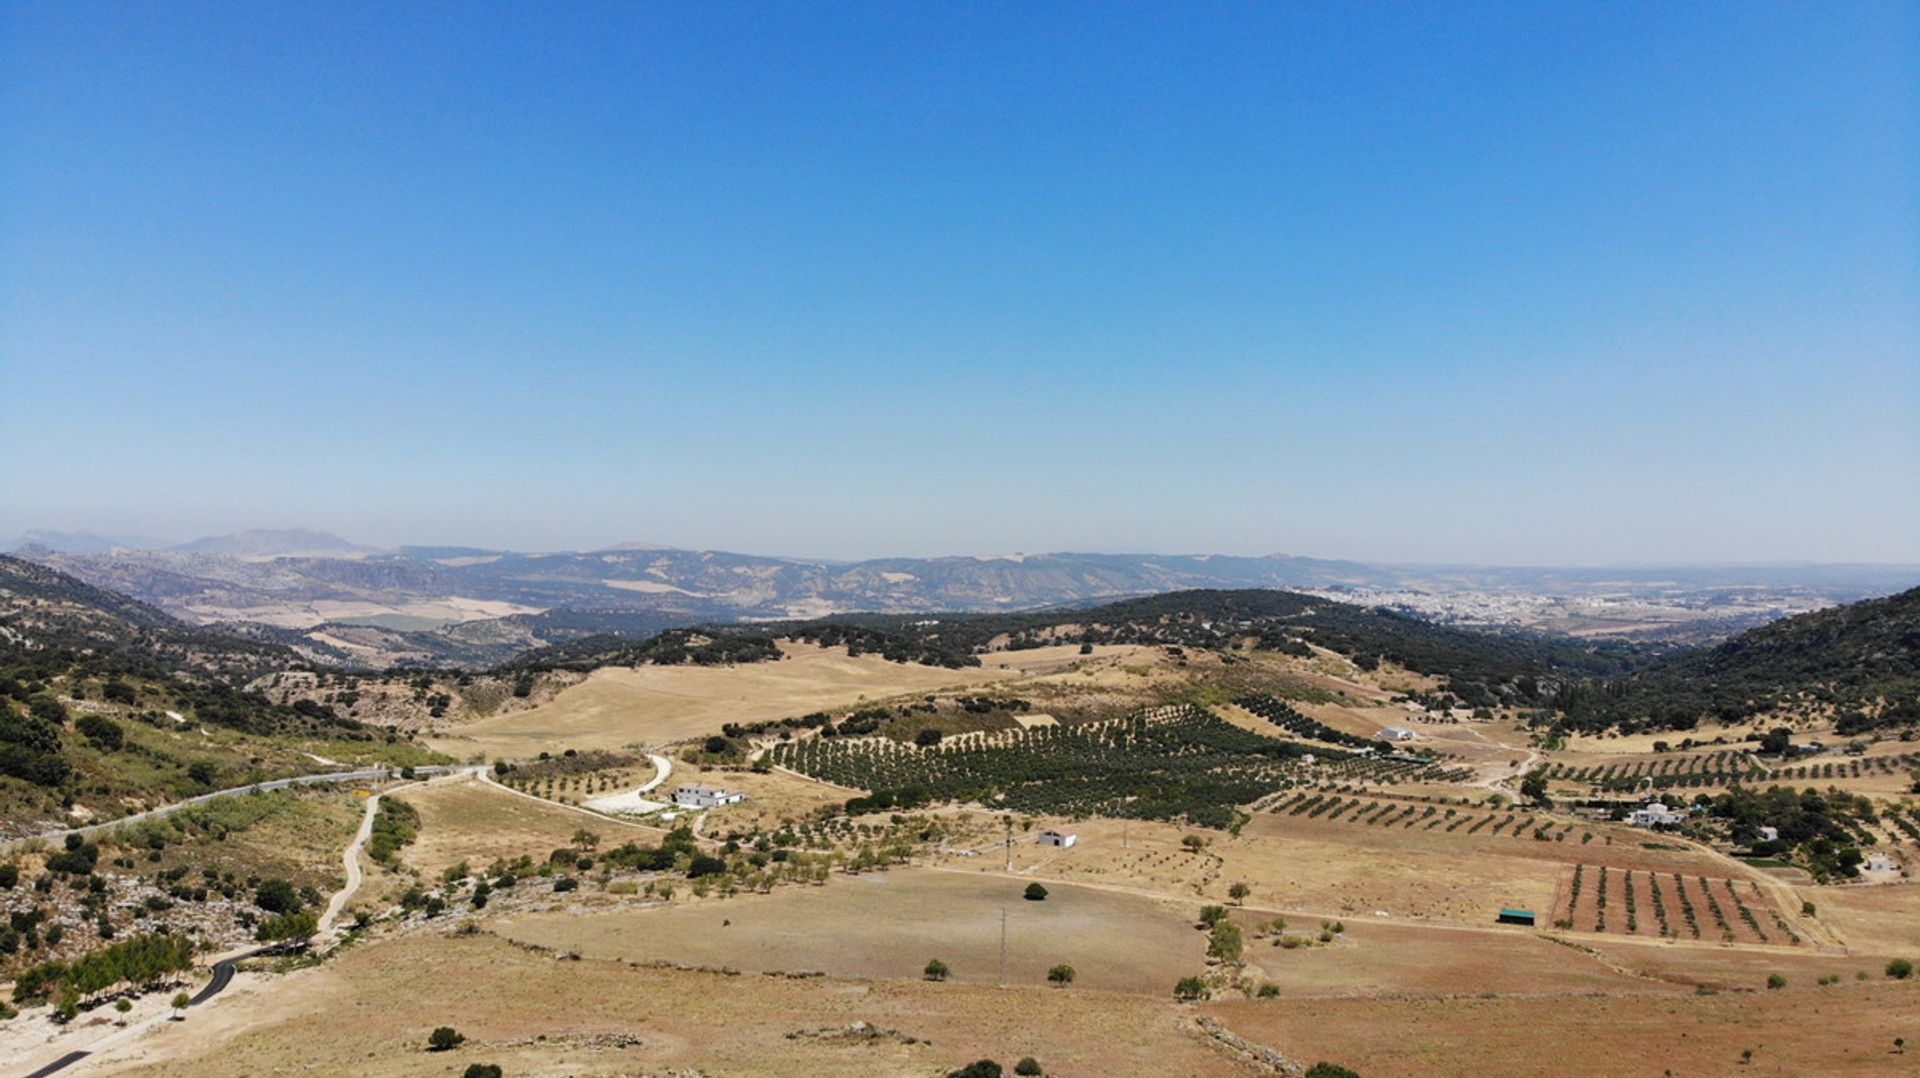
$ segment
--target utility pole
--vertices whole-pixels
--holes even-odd
[[[1006,906],[1001,906],[1001,934],[999,964],[998,985],[1004,988],[1005,982],[1006,948]]]
[[[1006,834],[1005,842],[1006,850],[1006,871],[1011,873],[1013,865],[1012,853],[1013,849],[1012,820],[1010,816],[1005,818]]]

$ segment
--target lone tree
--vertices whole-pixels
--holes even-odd
[[[1036,881],[1028,885],[1024,892],[1024,899],[1031,901],[1041,901],[1046,899],[1048,895],[1047,889],[1041,884]]]
[[[989,1059],[982,1059],[950,1072],[947,1078],[1003,1078],[1004,1071],[998,1063]]]
[[[1204,999],[1208,996],[1208,989],[1204,980],[1196,975],[1178,979],[1174,988],[1174,998],[1183,1001],[1194,1001]]]
[[[1886,977],[1902,980],[1909,979],[1913,973],[1913,964],[1909,959],[1897,958],[1890,961],[1885,968]]]
[[[1776,756],[1785,756],[1790,748],[1791,730],[1785,727],[1777,727],[1767,732],[1761,739],[1760,746],[1763,753]]]
[[[184,1019],[184,1014],[191,1003],[191,997],[184,991],[179,991],[170,999],[170,1006],[173,1012],[171,1016],[172,1020],[179,1021]]]
[[[434,1029],[428,1039],[428,1050],[434,1052],[449,1051],[464,1042],[465,1037],[452,1028],[443,1026]]]
[[[1035,1058],[1031,1056],[1021,1057],[1014,1067],[1014,1073],[1025,1078],[1033,1078],[1044,1075],[1044,1070]]]
[[[946,980],[950,975],[950,969],[942,960],[935,958],[929,961],[924,968],[923,973],[926,980],[939,982]]]
[[[1050,968],[1047,979],[1056,986],[1063,987],[1074,982],[1076,975],[1076,971],[1072,965],[1063,963]]]
[[[595,850],[600,842],[600,837],[595,833],[584,828],[576,830],[572,838],[572,845],[583,852]]]
[[[1549,809],[1552,805],[1552,801],[1547,791],[1547,773],[1544,766],[1529,773],[1521,780],[1520,791],[1523,797],[1538,806]]]
[[[1238,904],[1244,904],[1245,899],[1251,894],[1251,886],[1243,881],[1237,881],[1229,887],[1228,893],[1231,900]]]
[[[503,1074],[502,1068],[496,1064],[487,1064],[475,1063],[469,1065],[463,1073],[462,1078],[502,1078]]]

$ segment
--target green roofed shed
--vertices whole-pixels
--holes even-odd
[[[1498,923],[1532,926],[1536,924],[1536,917],[1534,911],[1510,908],[1502,908],[1499,913]]]

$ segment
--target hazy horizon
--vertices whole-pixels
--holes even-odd
[[[27,2],[0,13],[0,528],[196,536],[291,519],[362,541],[555,550],[627,541],[841,559],[1028,550],[1298,553],[1371,562],[1551,566],[1920,562],[1920,18],[1914,5],[1183,11],[1097,7],[430,9],[78,7]]]
[[[680,543],[630,539],[539,547],[516,547],[461,541],[375,543],[330,528],[287,525],[268,527],[246,527],[169,537],[126,531],[34,527],[0,529],[0,542],[15,543],[36,532],[120,541],[131,549],[164,550],[203,540],[251,532],[307,532],[330,536],[375,552],[391,552],[406,548],[471,548],[503,553],[534,554],[592,553],[622,548],[697,551],[826,563],[848,563],[895,558],[932,560],[945,558],[986,560],[1063,555],[1166,557],[1291,557],[1420,568],[1444,568],[1608,570],[1834,567],[1920,568],[1920,561],[1838,561],[1803,559],[1746,562],[1736,561],[1633,561],[1582,563],[1537,563],[1418,559],[1387,559],[1287,550],[1154,549],[1130,546],[1106,548],[1016,548],[1001,550],[935,550],[846,556],[802,551],[721,546],[699,546]]]

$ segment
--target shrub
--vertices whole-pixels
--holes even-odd
[[[463,1073],[463,1078],[502,1078],[503,1072],[501,1067],[496,1064],[485,1064],[475,1063],[468,1066]]]
[[[1002,1078],[1004,1073],[1002,1067],[995,1061],[988,1059],[982,1059],[950,1072],[947,1078]]]
[[[1032,882],[1026,887],[1024,893],[1024,898],[1029,901],[1041,901],[1046,899],[1048,895],[1047,889],[1041,884],[1037,882]]]
[[[1913,972],[1912,961],[1902,958],[1890,960],[1885,969],[1886,977],[1903,980],[1910,978]]]
[[[1048,980],[1057,986],[1064,986],[1073,982],[1077,973],[1072,965],[1062,963],[1050,968],[1048,975]]]
[[[1044,1075],[1044,1070],[1034,1057],[1028,1056],[1020,1059],[1014,1067],[1014,1074],[1028,1078]]]
[[[1280,993],[1278,986],[1272,983],[1267,983],[1261,985],[1257,992],[1258,998],[1266,999],[1278,997]]]
[[[1360,1078],[1357,1072],[1345,1067],[1323,1061],[1316,1064],[1306,1072],[1305,1078]]]
[[[950,975],[950,968],[940,959],[934,958],[927,963],[923,970],[923,977],[930,981],[945,981]]]
[[[1785,977],[1781,974],[1775,973],[1768,976],[1766,984],[1768,989],[1775,990],[1785,987],[1787,982]]]
[[[1176,999],[1184,1001],[1193,1001],[1205,999],[1209,993],[1205,980],[1197,976],[1189,976],[1178,980],[1174,988],[1174,995]]]
[[[428,1050],[436,1052],[451,1050],[464,1042],[465,1037],[452,1028],[443,1026],[435,1028],[431,1033],[428,1039]]]

